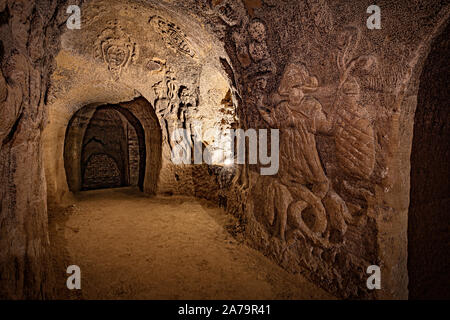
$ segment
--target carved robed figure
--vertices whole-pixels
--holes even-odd
[[[320,102],[310,94],[318,88],[318,81],[316,77],[310,75],[306,67],[302,64],[288,64],[286,68],[277,92],[271,98],[272,111],[268,111],[262,102],[258,109],[262,117],[269,125],[280,129],[280,168],[277,179],[273,181],[269,187],[269,194],[273,192],[276,210],[278,214],[277,220],[278,230],[281,238],[285,240],[286,227],[287,223],[291,228],[290,235],[294,234],[296,230],[300,230],[311,238],[320,242],[324,242],[329,219],[331,224],[342,235],[346,230],[346,226],[343,216],[347,211],[344,201],[330,189],[330,182],[323,169],[316,144],[316,134],[330,135],[333,127],[323,111]],[[326,207],[332,207],[329,213],[328,218]]]

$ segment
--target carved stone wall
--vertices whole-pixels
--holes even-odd
[[[241,231],[247,242],[293,273],[301,272],[314,282],[342,298],[406,298],[408,294],[407,244],[410,162],[414,117],[421,71],[432,41],[443,31],[450,15],[449,6],[438,0],[416,1],[379,1],[382,11],[382,30],[366,29],[367,3],[360,1],[331,1],[323,0],[289,1],[256,0],[118,1],[93,0],[82,2],[82,29],[69,31],[65,26],[67,3],[40,1],[0,1],[0,51],[1,63],[0,86],[0,222],[0,297],[19,298],[44,298],[51,287],[47,222],[47,204],[64,204],[71,196],[64,170],[64,139],[69,119],[86,105],[88,118],[98,105],[118,104],[134,113],[146,131],[158,133],[147,136],[146,165],[157,169],[146,172],[143,189],[149,193],[183,193],[214,199],[239,218]],[[229,168],[210,166],[174,166],[169,159],[174,144],[171,133],[179,127],[192,131],[199,120],[206,127],[280,128],[280,170],[276,176],[259,176],[260,165],[239,165]],[[365,286],[367,265],[380,265],[382,273],[382,290],[370,291]],[[206,136],[202,142],[205,146],[212,142]]]
[[[33,1],[0,1],[0,93],[0,209],[0,275],[0,298],[23,298],[36,299],[48,297],[52,292],[52,275],[49,252],[46,197],[42,154],[41,135],[45,114],[46,94],[52,69],[52,60],[58,49],[60,31],[57,27],[64,23],[65,4],[46,0],[37,2]]]
[[[267,1],[218,1],[211,4],[224,24],[229,36],[226,48],[233,62],[236,85],[243,98],[238,111],[242,126],[253,128],[267,127],[280,129],[280,169],[276,177],[259,177],[259,167],[250,165],[242,169],[241,180],[243,188],[229,193],[228,203],[244,201],[245,205],[231,205],[228,210],[245,219],[245,234],[252,244],[292,272],[306,271],[310,278],[336,294],[348,298],[407,297],[406,248],[406,229],[408,190],[404,188],[408,173],[406,151],[411,142],[407,114],[410,109],[411,97],[405,106],[405,96],[416,91],[417,73],[433,34],[438,33],[440,23],[448,18],[448,7],[419,4],[401,4],[402,9],[387,3],[381,3],[384,22],[383,31],[371,31],[366,28],[365,4],[322,1],[307,1],[278,4]],[[427,36],[419,26],[421,36],[415,38],[401,31],[408,22],[406,16],[414,13],[427,11],[419,24],[428,19],[436,23]],[[365,269],[372,264],[381,266],[382,276],[389,291],[367,291]],[[386,39],[394,37],[399,41],[394,45]]]

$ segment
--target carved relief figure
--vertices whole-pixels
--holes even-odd
[[[153,88],[155,95],[155,99],[154,103],[156,112],[160,114],[164,119],[174,118],[173,115],[174,113],[176,117],[176,113],[179,104],[177,92],[178,88],[175,78],[169,75],[171,73],[166,71],[166,74],[162,80],[154,84],[152,88]]]
[[[174,24],[158,16],[150,17],[150,22],[158,33],[160,34],[168,46],[174,50],[182,53],[190,57],[194,57],[195,55],[194,51],[185,34]]]
[[[241,0],[224,0],[219,2],[213,3],[213,7],[218,15],[231,30],[232,38],[235,45],[236,56],[241,66],[248,70],[246,74],[246,78],[256,78],[262,74],[275,73],[276,67],[271,58],[266,40],[266,26],[260,19],[256,18],[250,21],[245,6]]]
[[[181,86],[179,90],[179,94],[180,100],[183,106],[187,108],[190,107],[195,107],[197,104],[197,96],[192,90],[185,86]]]
[[[217,3],[214,7],[220,17],[227,25],[231,27],[239,25],[242,21],[247,19],[246,15],[246,11],[242,1],[238,0],[224,0]]]
[[[95,58],[102,59],[107,65],[109,70],[113,73],[114,77],[118,77],[123,69],[136,60],[138,52],[136,43],[119,27],[115,26],[104,30],[96,42],[95,52],[94,54]]]
[[[168,142],[170,150],[177,141],[172,141],[172,133],[175,129],[182,128],[192,131],[192,119],[195,118],[195,114],[197,111],[198,99],[198,91],[190,86],[181,84],[177,80],[175,75],[172,70],[173,69],[168,68],[162,80],[154,84],[153,87],[155,99],[153,104],[154,104],[156,112],[162,121],[161,122],[161,127],[163,131],[163,140]],[[192,135],[188,133],[187,137],[190,139]]]
[[[265,39],[266,39],[266,28],[264,24],[259,21],[255,21],[250,24],[249,29],[249,34],[252,40],[249,45],[249,52],[252,58],[256,62],[260,62],[258,61],[269,59],[270,57]]]
[[[232,28],[232,38],[235,44],[236,54],[238,60],[243,68],[247,68],[251,63],[248,47],[248,32],[247,30],[249,22],[244,5],[240,0],[237,1],[225,0],[213,4],[214,9],[218,14],[218,15],[227,26]]]
[[[284,203],[281,208],[277,208],[280,221],[278,225],[280,237],[284,240],[287,222],[295,229],[299,229],[311,237],[319,241],[323,241],[328,224],[326,205],[333,206],[335,210],[329,218],[334,226],[338,227],[341,234],[345,233],[346,227],[343,216],[348,212],[342,199],[330,189],[330,183],[323,169],[316,145],[315,134],[330,134],[333,126],[322,110],[321,103],[309,94],[318,88],[318,79],[310,75],[304,64],[289,64],[286,68],[277,93],[271,98],[275,107],[272,112],[268,112],[264,107],[260,106],[259,111],[264,120],[272,127],[277,127],[281,130],[279,180],[283,186],[275,188],[275,193],[280,193],[286,186],[294,201],[290,203]]]

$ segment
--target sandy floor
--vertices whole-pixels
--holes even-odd
[[[55,251],[65,252],[66,264],[80,265],[82,276],[81,291],[77,292],[76,298],[89,299],[331,299],[331,296],[302,277],[289,274],[258,252],[240,243],[226,231],[226,226],[233,225],[233,218],[225,214],[223,210],[213,207],[204,201],[186,197],[163,197],[147,198],[135,190],[126,188],[83,192],[78,197],[77,203],[58,217],[51,218],[50,225],[53,233]]]

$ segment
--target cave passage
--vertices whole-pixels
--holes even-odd
[[[450,120],[448,80],[450,76],[449,60],[450,56],[448,35],[450,31],[448,26],[441,36],[435,40],[421,75],[417,109],[415,114],[414,131],[411,159],[411,181],[410,202],[408,224],[408,260],[409,282],[409,296],[413,299],[450,299],[450,278],[447,274],[450,270],[450,217],[449,213],[450,203],[450,160]]]
[[[53,249],[59,261],[76,261],[82,271],[82,289],[79,293],[82,299],[309,299],[333,299],[333,296],[311,283],[301,275],[292,275],[259,252],[242,243],[228,231],[236,222],[233,217],[224,213],[222,209],[210,205],[205,200],[184,196],[162,196],[148,197],[134,188],[121,188],[85,191],[77,194],[75,203],[62,214],[51,220],[50,226]],[[76,298],[75,290],[71,292],[65,288],[65,277],[58,282],[62,284],[62,294],[72,294],[71,298]]]
[[[96,110],[90,121],[83,139],[81,158],[82,182],[82,190],[130,186],[137,186],[139,181],[139,167],[140,162],[139,144],[139,137],[142,141],[143,137],[138,136],[136,130],[130,122],[118,111],[111,107],[104,107]]]
[[[144,129],[138,119],[128,110],[118,105],[103,105],[105,106],[93,107],[87,106],[78,111],[72,118],[67,129],[64,153],[66,173],[70,190],[74,191],[131,186],[138,186],[142,192],[145,172],[146,149]]]

